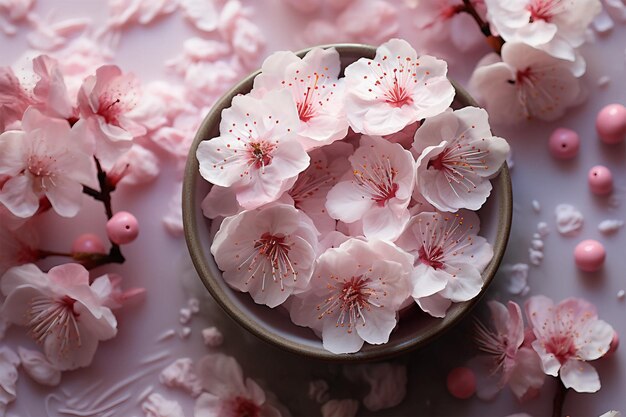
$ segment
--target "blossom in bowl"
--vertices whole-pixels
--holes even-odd
[[[508,385],[515,396],[521,400],[534,391],[540,389],[543,385],[545,377],[539,357],[526,340],[522,311],[517,303],[510,301],[505,305],[493,300],[487,303],[491,314],[491,326],[487,326],[477,320],[476,325],[475,341],[482,353],[473,361],[478,374],[477,395],[483,399],[492,399],[504,386]]]
[[[609,324],[598,318],[595,306],[584,300],[576,298],[568,298],[555,305],[552,300],[544,296],[532,296],[525,304],[526,313],[536,339],[532,343],[532,348],[539,354],[543,371],[548,375],[555,376],[559,375],[562,383],[567,388],[571,388],[578,392],[597,392],[601,387],[598,374],[594,367],[586,362],[597,359],[605,355],[608,351],[615,332]]]
[[[393,241],[401,234],[410,217],[408,209],[415,181],[415,162],[411,153],[398,144],[389,142],[381,137],[363,136],[357,149],[349,158],[351,169],[328,193],[326,207],[331,217],[346,223],[363,222],[363,232],[366,237],[383,239]]]
[[[455,111],[450,110],[426,120],[416,133],[413,145],[414,152],[419,156],[417,160],[417,177],[416,188],[426,200],[439,210],[454,212],[462,208],[477,210],[484,204],[492,189],[489,179],[497,173],[508,155],[510,148],[506,140],[492,135],[488,121],[488,115],[485,110],[473,107],[466,107]]]
[[[412,266],[412,256],[390,243],[378,240],[363,240],[352,238],[343,243],[337,248],[328,249],[318,258],[308,291],[293,297],[290,307],[291,320],[297,325],[309,327],[322,334],[324,348],[334,353],[350,353],[359,351],[364,343],[376,344],[386,343],[397,322],[397,310],[410,295],[410,288],[408,284],[408,274]]]
[[[199,361],[196,371],[201,381],[203,391],[196,401],[194,411],[194,417],[213,417],[217,416],[230,417],[281,417],[282,413],[278,410],[280,406],[273,401],[253,379],[244,377],[241,367],[235,358],[219,353],[213,353],[206,356]]]
[[[254,79],[254,87],[250,95],[262,97],[265,92],[283,89],[290,91],[297,110],[300,123],[298,130],[299,140],[307,150],[329,144],[346,136],[348,129],[348,123],[344,107],[344,79],[338,79],[341,66],[338,52],[333,48],[326,49],[314,48],[301,58],[289,51],[277,52],[268,57],[264,62],[260,74]]]
[[[422,309],[434,317],[444,317],[451,303],[467,301],[475,297],[481,291],[483,284],[481,273],[493,257],[492,246],[482,237],[477,235],[479,228],[479,218],[474,212],[463,211],[456,213],[422,212],[413,217],[405,232],[397,241],[397,245],[414,256],[414,268],[411,269],[410,278],[412,290],[411,296]]]
[[[500,57],[494,54],[488,55],[478,64],[469,82],[470,88],[485,107],[493,121],[512,124],[534,118],[550,121],[563,116],[567,108],[574,106],[578,102],[581,92],[580,81],[571,73],[571,64],[566,61],[552,57],[545,52],[522,43],[506,42],[502,48]]]
[[[97,69],[95,75],[88,76],[84,81],[78,93],[78,107],[81,119],[85,119],[88,123],[92,136],[95,140],[95,153],[105,169],[110,168],[117,158],[127,151],[131,147],[133,138],[146,134],[146,128],[126,115],[136,106],[140,96],[139,80],[131,73],[123,74],[120,68],[114,65],[104,65]]]
[[[85,124],[80,123],[71,128],[67,121],[46,117],[33,107],[26,111],[22,123],[23,131],[6,131],[0,135],[0,176],[5,175],[10,177],[0,188],[0,202],[18,217],[30,217],[37,212],[42,197],[47,198],[55,211],[61,216],[72,217],[76,215],[81,207],[83,194],[83,185],[97,187],[96,172],[89,146],[85,139],[87,132]]]
[[[70,370],[88,366],[92,360],[99,342],[113,338],[117,332],[117,321],[110,309],[102,304],[102,300],[89,284],[89,272],[80,264],[66,264],[54,267],[48,273],[44,273],[33,263],[12,268],[3,275],[0,282],[0,288],[6,299],[2,307],[2,314],[10,323],[28,327],[31,335],[38,343],[42,344],[47,359],[60,370]]]
[[[566,2],[559,0],[522,0],[518,1],[498,0],[484,0],[487,7],[487,17],[490,23],[504,40],[508,42],[522,42],[533,47],[540,49],[557,58],[573,61],[577,59],[575,49],[584,43],[586,30],[595,17],[602,9],[601,2],[597,0],[581,0]]]
[[[292,206],[284,204],[277,204],[254,210],[244,211],[223,221],[211,245],[211,251],[219,268],[223,271],[222,277],[232,287],[243,292],[249,292],[256,303],[275,307],[285,301],[289,295],[303,291],[309,283],[317,254],[317,230],[310,219]]]
[[[246,209],[253,209],[276,200],[281,194],[292,186],[298,175],[308,167],[310,158],[296,138],[299,121],[291,94],[286,90],[267,93],[261,100],[248,96],[237,96],[233,98],[231,108],[223,110],[220,125],[220,136],[200,143],[196,153],[200,166],[200,173],[208,182],[223,187],[232,187],[240,205]]]
[[[424,118],[435,116],[449,107],[454,97],[454,89],[447,77],[447,64],[443,61],[427,55],[418,56],[416,51],[405,40],[393,39],[378,47],[374,60],[362,58],[345,68],[346,96],[346,110],[349,123],[355,132],[371,135],[388,135],[399,131],[406,126]]]

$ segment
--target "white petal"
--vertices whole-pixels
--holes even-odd
[[[601,386],[598,374],[594,367],[583,361],[581,361],[570,359],[561,367],[560,376],[564,386],[567,388],[571,388],[578,392],[597,392]]]

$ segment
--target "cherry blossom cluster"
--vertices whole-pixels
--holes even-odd
[[[587,30],[602,10],[601,0],[580,0],[569,2],[558,0],[524,0],[512,2],[508,0],[429,0],[419,2],[416,7],[417,26],[432,37],[440,38],[447,35],[460,50],[466,50],[478,43],[476,38],[483,34],[495,51],[481,59],[473,73],[469,84],[471,91],[487,110],[496,123],[515,123],[529,119],[554,120],[564,115],[566,109],[581,102],[584,93],[579,79],[585,72],[586,64],[578,49],[588,37]],[[473,19],[478,25],[480,30],[469,28]]]
[[[197,152],[201,175],[213,185],[201,206],[205,215],[214,220],[215,236],[210,249],[227,283],[236,290],[249,293],[255,302],[273,308],[281,305],[289,309],[293,323],[311,328],[322,337],[325,348],[335,353],[357,352],[364,343],[385,344],[397,323],[398,311],[415,304],[433,317],[444,317],[451,303],[471,300],[483,287],[481,273],[493,256],[492,247],[479,233],[478,211],[491,193],[490,178],[497,174],[510,149],[506,141],[491,134],[486,110],[473,107],[450,110],[455,91],[446,77],[447,63],[427,55],[419,55],[405,40],[393,39],[378,48],[374,59],[362,58],[345,68],[345,77],[341,77],[340,56],[335,49],[314,48],[302,58],[290,52],[277,52],[266,59],[250,93],[233,97],[231,107],[222,111],[219,136],[200,143]]]
[[[557,304],[547,297],[538,295],[529,298],[524,305],[528,324],[525,328],[520,306],[511,300],[505,305],[495,301],[487,302],[492,316],[490,326],[477,322],[475,340],[482,354],[470,361],[470,367],[475,369],[478,378],[477,395],[483,399],[492,399],[506,384],[520,401],[535,397],[544,383],[545,375],[559,377],[565,389],[572,389],[578,392],[597,392],[601,386],[598,374],[594,367],[588,363],[609,354],[616,349],[617,334],[611,326],[598,318],[596,307],[583,299],[569,298]]]
[[[113,210],[112,195],[119,183],[138,184],[153,180],[159,171],[155,155],[135,141],[147,132],[145,126],[132,116],[141,92],[137,79],[131,74],[125,74],[115,65],[103,65],[87,76],[73,92],[60,62],[45,54],[32,59],[32,69],[20,69],[17,74],[9,67],[0,68],[0,318],[3,326],[11,324],[25,327],[30,336],[42,347],[43,353],[21,348],[18,353],[25,371],[40,384],[53,385],[60,383],[61,372],[89,366],[100,342],[113,338],[117,332],[117,322],[113,311],[132,299],[138,299],[145,291],[140,288],[122,290],[122,277],[112,273],[90,278],[89,270],[106,264],[125,262],[121,247],[133,241],[139,233],[137,220],[131,213]],[[72,218],[82,209],[84,195],[103,203],[109,246],[108,250],[100,237],[92,233],[81,234],[72,244],[69,251],[44,250],[40,247],[34,223],[46,213]],[[48,257],[69,258],[71,263],[63,263],[45,272],[34,263]]]

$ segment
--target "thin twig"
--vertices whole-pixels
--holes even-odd
[[[494,36],[491,31],[489,23],[482,19],[482,18],[478,13],[474,6],[471,2],[471,0],[463,0],[463,6],[457,8],[457,12],[464,12],[469,14],[475,21],[479,27],[481,31],[486,38],[488,44],[496,53],[500,54],[504,41],[500,36]]]

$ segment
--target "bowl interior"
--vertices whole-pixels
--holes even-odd
[[[221,273],[210,252],[211,238],[211,221],[204,217],[200,208],[201,202],[210,189],[210,184],[200,177],[198,163],[195,155],[198,144],[203,140],[219,136],[219,122],[222,109],[229,107],[234,95],[247,93],[251,88],[258,71],[249,76],[222,97],[214,106],[201,125],[192,144],[187,162],[183,188],[183,217],[186,241],[194,264],[201,279],[214,298],[229,315],[249,331],[266,341],[293,352],[320,359],[340,361],[357,361],[379,359],[392,356],[427,343],[460,320],[477,302],[494,276],[505,250],[510,228],[512,209],[511,185],[507,166],[503,166],[498,176],[492,180],[493,189],[490,197],[478,213],[481,220],[481,234],[494,246],[494,257],[483,273],[484,286],[480,296],[467,302],[453,304],[444,319],[433,318],[422,312],[415,306],[403,312],[397,328],[393,332],[388,343],[381,345],[364,345],[360,352],[351,354],[337,355],[323,349],[321,341],[310,329],[293,324],[285,310],[280,308],[272,309],[255,303],[247,293],[241,293],[230,288],[221,277]],[[332,46],[339,51],[342,61],[342,68],[362,57],[374,58],[376,48],[364,45],[341,44]],[[456,89],[454,108],[477,104],[460,86],[453,82]],[[302,57],[308,50],[297,53]]]

